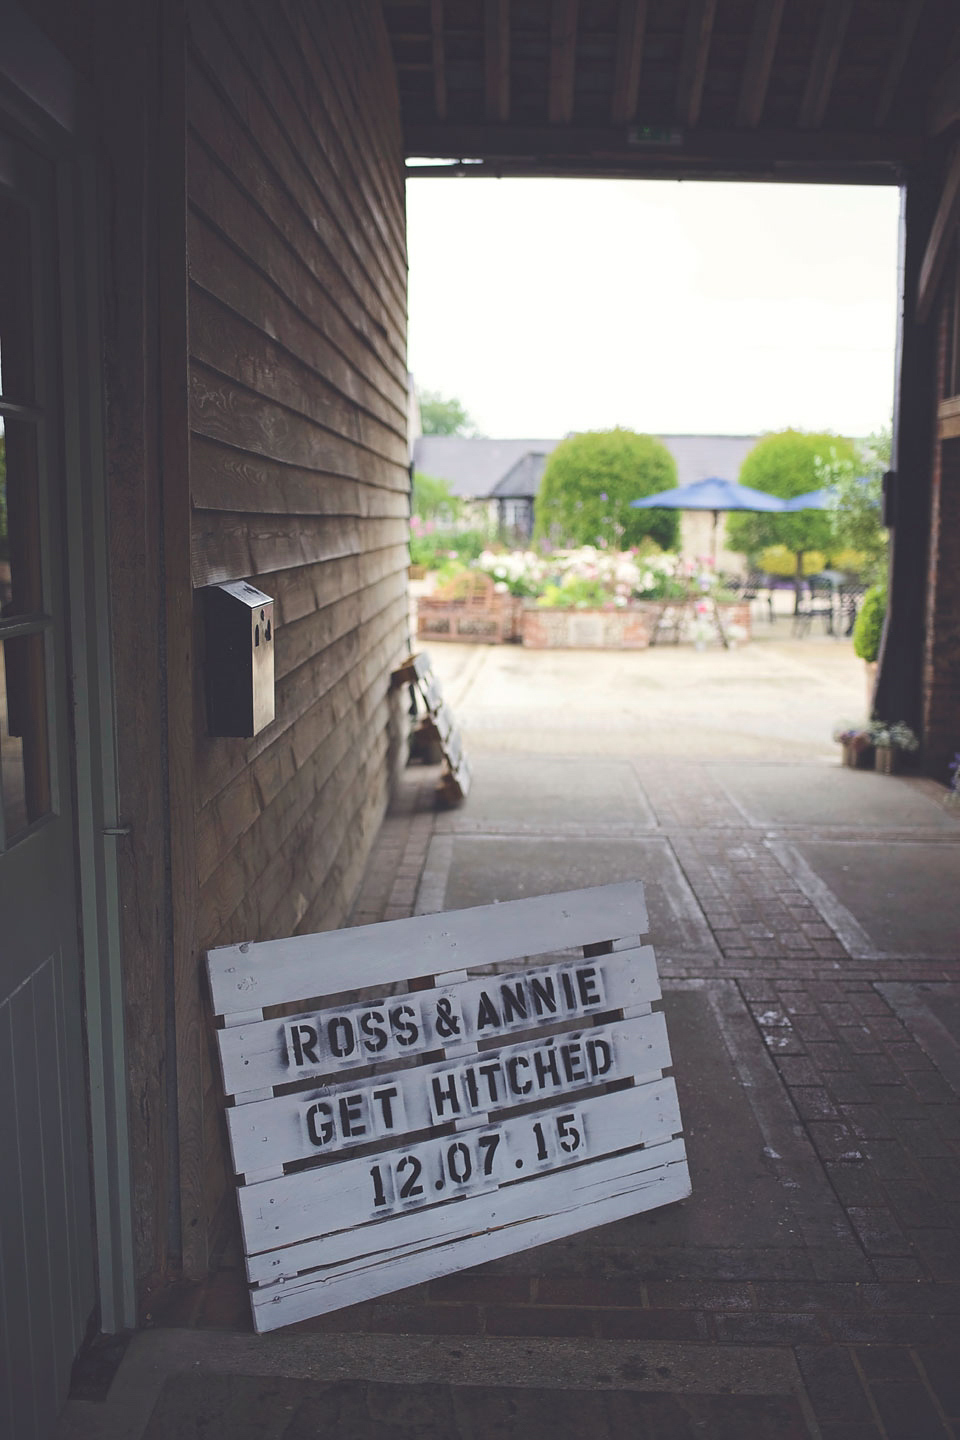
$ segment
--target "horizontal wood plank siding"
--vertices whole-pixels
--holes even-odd
[[[400,124],[390,56],[379,5],[370,0],[346,8],[285,0],[268,11],[253,3],[191,0],[188,64],[188,244],[190,287],[190,404],[193,585],[248,578],[276,599],[276,720],[252,741],[208,738],[202,718],[202,672],[198,677],[195,834],[199,947],[336,927],[345,919],[385,807],[399,724],[398,701],[389,694],[389,673],[407,647],[406,271]],[[208,1158],[202,1209],[211,1228],[222,1208],[227,1166],[214,1082],[207,1071],[203,1109]]]

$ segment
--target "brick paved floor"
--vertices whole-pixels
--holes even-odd
[[[829,748],[808,740],[793,763],[779,752],[771,765],[739,752],[702,760],[683,758],[671,734],[660,755],[605,695],[596,706],[596,755],[552,703],[557,686],[582,684],[583,656],[553,657],[538,694],[506,690],[516,658],[501,656],[495,695],[486,650],[450,665],[450,689],[476,770],[475,789],[461,810],[434,809],[435,770],[411,766],[375,847],[352,918],[355,924],[635,876],[646,880],[694,1188],[689,1201],[293,1327],[294,1331],[334,1338],[421,1336],[469,1346],[575,1344],[607,1381],[624,1344],[665,1346],[684,1374],[703,1372],[732,1349],[760,1360],[781,1352],[798,1374],[807,1434],[827,1440],[913,1440],[960,1435],[960,890],[960,825],[931,783],[840,771]],[[163,1318],[165,1324],[242,1329],[248,1325],[239,1269],[229,1254],[213,1284],[180,1297]],[[764,1434],[773,1409],[756,1429],[727,1430],[717,1415],[680,1434]]]

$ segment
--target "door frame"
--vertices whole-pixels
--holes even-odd
[[[4,4],[4,53],[0,66],[0,114],[14,137],[44,154],[56,166],[57,202],[56,231],[60,289],[59,345],[61,361],[62,443],[70,464],[64,491],[64,534],[69,536],[64,580],[69,632],[68,665],[73,746],[78,901],[86,1046],[92,1195],[100,1330],[111,1333],[136,1326],[136,1286],[124,1028],[120,896],[116,846],[128,832],[119,815],[109,583],[109,542],[103,408],[99,257],[100,243],[97,167],[80,80],[62,55],[17,4]]]

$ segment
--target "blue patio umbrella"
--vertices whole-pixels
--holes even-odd
[[[796,512],[807,509],[816,510],[826,510],[832,507],[830,499],[831,491],[829,487],[824,487],[819,489],[799,495],[784,502],[783,509],[787,512]]]
[[[807,509],[816,510],[828,510],[832,508],[833,487],[827,486],[794,497],[783,503],[783,509],[788,512],[795,512]],[[865,485],[870,483],[870,477],[860,476],[859,483]]]
[[[716,541],[719,512],[738,511],[770,513],[785,511],[785,502],[776,496],[720,478],[713,477],[697,481],[631,502],[631,508],[645,509],[662,508],[697,511],[706,510],[713,513],[712,558],[716,560]]]

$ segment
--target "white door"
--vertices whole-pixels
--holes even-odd
[[[69,628],[65,602],[66,535],[61,395],[54,172],[42,156],[0,131],[0,596],[0,1433],[16,1440],[46,1440],[67,1393],[71,1364],[96,1306],[76,864],[71,730],[67,688]]]

